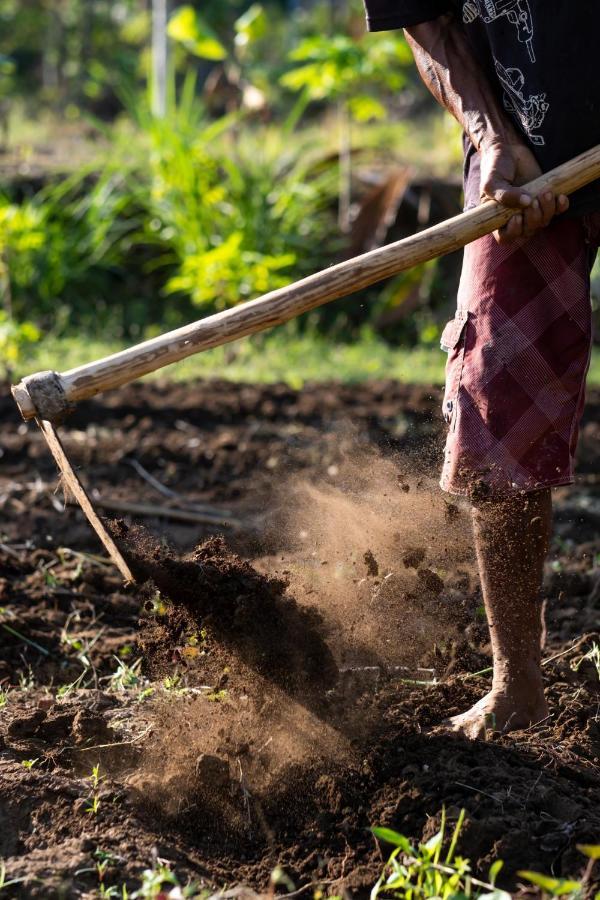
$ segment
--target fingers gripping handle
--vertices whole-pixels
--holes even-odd
[[[416,265],[456,250],[504,225],[516,212],[490,200],[455,217],[405,239],[343,262],[293,284],[102,359],[63,373],[47,372],[29,376],[13,388],[13,394],[24,419],[42,418],[52,422],[62,418],[73,404],[108,389],[117,387],[193,354],[281,324],[300,314],[399,273]],[[546,191],[569,194],[600,177],[600,144],[524,186],[523,190],[534,196]]]

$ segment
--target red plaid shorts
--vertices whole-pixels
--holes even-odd
[[[466,246],[455,318],[446,325],[441,338],[442,348],[448,351],[444,412],[448,428],[441,487],[451,493],[481,498],[572,483],[575,452],[592,342],[590,273],[600,241],[600,212],[583,218],[559,219],[530,239],[501,247],[490,234]]]

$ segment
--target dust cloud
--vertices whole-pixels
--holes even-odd
[[[286,594],[301,610],[312,609],[311,629],[316,627],[341,676],[332,690],[331,680],[293,678],[294,690],[276,678],[219,633],[212,657],[224,673],[215,692],[211,679],[171,698],[156,700],[153,737],[129,786],[139,801],[171,819],[196,814],[200,806],[219,831],[243,833],[256,829],[268,840],[268,827],[261,817],[262,801],[301,772],[314,774],[331,765],[342,765],[355,758],[378,723],[375,699],[378,689],[393,686],[395,679],[435,678],[435,647],[448,647],[457,636],[454,580],[471,563],[470,521],[465,513],[441,493],[431,479],[409,470],[402,460],[386,457],[365,444],[351,442],[337,466],[329,466],[320,483],[294,476],[280,482],[263,522],[265,543],[272,551],[253,560],[253,569],[269,583],[289,582]],[[213,541],[211,563],[214,571],[240,572],[230,553],[225,569],[216,557],[222,552]],[[269,639],[285,646],[280,622]],[[289,655],[290,666],[303,667],[301,651]],[[198,549],[183,562],[206,558],[207,550]],[[218,608],[219,581],[212,588]]]
[[[461,508],[442,492],[432,478],[420,474],[400,459],[382,455],[375,449],[353,441],[338,466],[331,468],[320,483],[293,476],[277,490],[272,528],[280,537],[278,551],[256,562],[266,572],[284,572],[290,584],[290,592],[302,603],[316,607],[326,623],[328,643],[340,666],[380,665],[416,667],[427,650],[446,643],[455,631],[452,582],[461,566],[472,567],[472,545],[470,519]]]

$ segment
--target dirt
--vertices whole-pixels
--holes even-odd
[[[433,835],[444,807],[451,822],[467,810],[459,847],[483,877],[497,857],[505,860],[500,882],[518,894],[519,868],[577,876],[584,866],[576,845],[600,841],[600,681],[589,652],[599,640],[600,492],[595,474],[600,396],[592,391],[583,427],[578,485],[556,492],[556,534],[544,581],[549,610],[544,672],[551,715],[532,729],[473,743],[436,731],[436,726],[480,697],[489,685],[490,658],[465,509],[436,495],[432,480],[441,442],[437,391],[388,383],[352,386],[310,385],[302,390],[222,383],[136,385],[80,407],[63,431],[66,446],[88,483],[104,497],[162,505],[164,515],[146,519],[146,533],[124,516],[115,528],[145,584],[125,589],[77,509],[63,506],[51,462],[35,429],[20,424],[8,399],[0,401],[0,681],[6,700],[0,711],[0,856],[14,885],[3,892],[6,897],[95,897],[103,884],[138,888],[142,871],[165,859],[178,876],[214,889],[239,883],[265,893],[278,866],[278,893],[320,884],[326,893],[365,898],[378,876],[386,850],[371,837],[372,825],[390,826],[419,841]],[[238,526],[175,521],[166,516],[182,501],[211,509]],[[148,480],[147,472],[177,496],[167,496]]]
[[[154,677],[167,675],[175,662],[202,659],[202,681],[214,677],[216,667],[235,666],[238,661],[293,694],[315,692],[319,695],[337,684],[338,670],[328,646],[318,630],[323,621],[317,610],[300,606],[287,592],[287,580],[261,574],[248,563],[230,551],[222,537],[213,537],[198,545],[191,553],[179,558],[173,548],[161,543],[144,528],[119,521],[111,523],[111,529],[137,581],[143,585],[148,599],[145,604],[145,612],[153,612],[158,601],[162,606],[160,613],[143,619],[137,641],[148,674]],[[200,657],[199,642],[204,650]]]

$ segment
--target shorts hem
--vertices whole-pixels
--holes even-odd
[[[575,479],[574,475],[570,475],[562,478],[540,482],[533,486],[506,488],[500,488],[489,485],[490,489],[489,499],[502,496],[512,496],[524,493],[533,493],[544,489],[570,485],[575,483]],[[439,482],[440,488],[446,493],[456,496],[472,497],[472,491],[468,488],[457,487],[450,484],[442,478]]]

